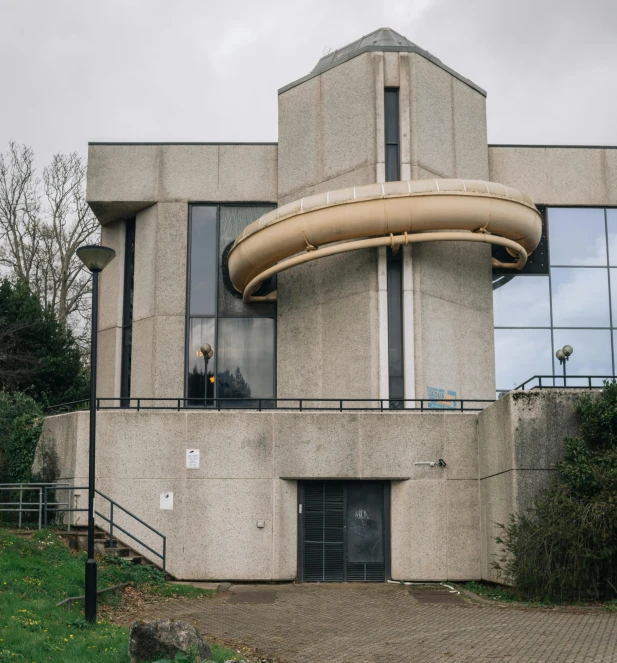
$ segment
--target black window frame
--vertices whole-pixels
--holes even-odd
[[[387,251],[387,309],[388,331],[388,395],[390,402],[390,408],[397,409],[404,407],[403,401],[405,397],[405,346],[403,308],[404,287],[403,262],[403,250],[398,246],[396,252],[388,246]],[[397,340],[400,346],[399,356],[397,360],[392,356],[399,348],[395,347]],[[394,388],[396,380],[400,380],[400,387],[398,391]],[[397,370],[393,372],[392,367],[395,362]],[[398,287],[394,288],[395,282]]]
[[[132,335],[133,311],[135,256],[136,218],[125,221],[125,242],[123,288],[123,300],[121,346],[120,407],[130,407],[132,352]]]
[[[400,117],[399,94],[399,88],[388,87],[384,89],[384,130],[385,152],[385,181],[399,181],[401,168],[400,157]],[[393,173],[390,167],[391,161],[388,157],[389,152],[393,152],[396,156],[395,160],[396,168]],[[394,113],[389,112],[390,108]]]
[[[270,315],[249,316],[238,314],[219,314],[219,291],[222,279],[218,277],[221,266],[220,227],[220,210],[224,207],[271,207],[276,210],[277,204],[270,201],[230,202],[220,203],[221,202],[195,201],[188,204],[187,225],[186,284],[184,372],[184,394],[185,402],[188,407],[202,408],[215,408],[219,397],[218,386],[218,380],[215,380],[214,396],[210,403],[198,404],[191,404],[188,400],[188,371],[189,367],[188,352],[190,341],[190,329],[191,319],[214,319],[214,342],[215,362],[217,362],[220,339],[219,338],[219,319],[237,319],[264,318],[273,320],[273,399],[277,398],[277,303],[273,301],[274,311]],[[217,275],[215,285],[215,315],[211,316],[203,315],[191,315],[190,308],[191,243],[192,215],[193,207],[208,206],[216,208],[216,245]],[[262,399],[264,404],[268,404],[272,399],[266,397]],[[215,363],[215,373],[218,369],[218,363]]]

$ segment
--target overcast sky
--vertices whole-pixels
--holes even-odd
[[[311,71],[325,48],[336,49],[380,27],[391,27],[441,59],[444,63],[487,90],[489,143],[574,144],[617,145],[617,0],[260,0],[0,0],[0,151],[5,151],[9,138],[32,145],[41,164],[55,152],[77,151],[85,155],[88,141],[277,141],[277,89]]]

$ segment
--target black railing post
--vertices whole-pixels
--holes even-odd
[[[464,401],[462,398],[460,401],[460,407],[462,413],[464,410]]]
[[[45,528],[46,530],[48,526],[48,522],[47,491],[47,486],[45,486],[44,489],[44,522]]]
[[[162,561],[163,573],[167,572],[166,571],[166,538],[167,537],[163,536],[163,557]]]
[[[114,519],[113,517],[114,503],[110,501],[110,524],[109,543],[109,547],[112,548],[114,547],[113,538]]]
[[[299,399],[299,411],[302,411],[303,409],[303,403],[302,399]]]

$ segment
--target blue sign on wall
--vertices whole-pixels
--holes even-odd
[[[428,404],[428,408],[439,409],[456,409],[457,405],[456,398],[457,395],[455,391],[434,387],[427,387],[428,399],[431,399]]]

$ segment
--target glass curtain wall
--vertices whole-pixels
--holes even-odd
[[[270,205],[191,205],[189,215],[189,243],[187,323],[187,365],[186,394],[188,405],[195,406],[253,405],[244,399],[271,399],[275,397],[275,336],[276,302],[245,305],[238,293],[234,294],[226,286],[223,276],[223,263],[225,251],[245,227],[276,206]]]
[[[575,349],[567,364],[568,386],[587,385],[587,380],[577,380],[569,376],[609,376],[615,374],[615,350],[617,326],[617,210],[600,208],[553,208],[546,209],[549,263],[549,275],[511,275],[495,278],[493,288],[497,388],[499,392],[507,391],[536,375],[562,375],[562,368],[554,353],[568,343]],[[563,386],[563,379],[555,379],[555,386]],[[594,385],[602,384],[602,379],[592,380]]]

